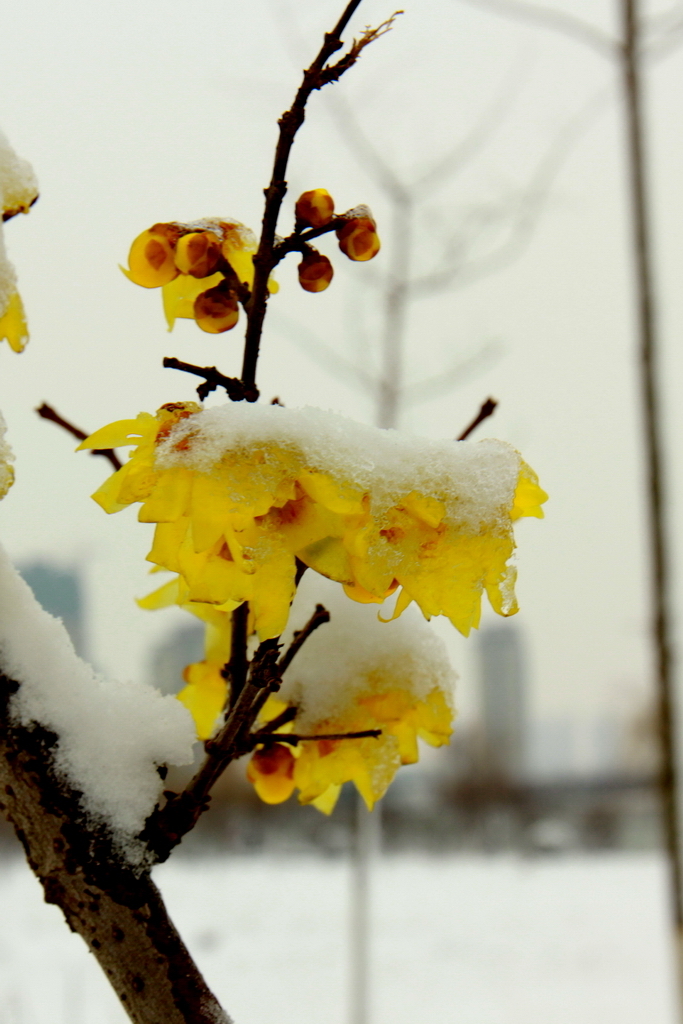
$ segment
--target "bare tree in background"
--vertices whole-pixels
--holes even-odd
[[[618,70],[624,113],[625,142],[624,155],[628,172],[634,288],[638,329],[638,354],[648,516],[648,539],[651,586],[651,637],[655,655],[658,710],[657,730],[660,743],[660,764],[659,777],[668,859],[670,868],[674,935],[679,986],[679,1010],[683,1016],[683,876],[681,871],[678,802],[680,788],[675,735],[675,670],[671,601],[671,549],[667,526],[667,483],[659,358],[660,346],[657,301],[653,256],[651,203],[648,173],[648,138],[643,79],[645,58],[656,59],[669,55],[683,40],[683,2],[676,0],[669,9],[645,21],[636,0],[616,0],[621,30],[617,39],[571,14],[521,0],[464,0],[478,8],[542,26],[578,40],[614,62]]]
[[[413,176],[397,172],[364,130],[350,105],[338,96],[328,103],[341,137],[389,204],[391,227],[383,243],[384,269],[365,274],[365,282],[375,293],[372,306],[381,310],[378,371],[371,373],[366,353],[362,364],[330,347],[322,337],[273,310],[274,325],[316,362],[337,377],[341,376],[372,399],[377,426],[399,428],[402,413],[408,408],[448,394],[501,355],[502,343],[493,340],[472,348],[467,356],[460,353],[441,371],[417,381],[406,380],[406,357],[410,342],[409,320],[412,304],[451,292],[505,268],[521,256],[533,235],[555,179],[574,146],[603,108],[607,93],[592,94],[560,127],[523,186],[472,206],[451,224],[433,216],[433,204],[483,152],[504,122],[520,81],[520,70],[514,67],[502,82],[498,93],[471,132]],[[370,881],[372,865],[381,847],[381,804],[368,813],[361,797],[356,793],[351,875],[349,1024],[368,1024],[371,1017],[370,952]],[[430,235],[431,265],[422,267],[416,251],[417,233]],[[496,402],[482,407],[482,412],[466,430],[467,435],[494,410]],[[464,424],[454,423],[454,435]]]

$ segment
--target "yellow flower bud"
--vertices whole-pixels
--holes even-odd
[[[358,217],[350,220],[336,231],[341,251],[350,259],[356,261],[366,261],[375,257],[380,249],[380,241],[376,231],[375,221],[370,217]]]
[[[202,293],[194,300],[194,317],[199,327],[207,333],[223,333],[233,328],[239,320],[239,308],[235,294],[230,289],[226,282],[222,283]]]
[[[257,750],[254,754],[247,768],[247,777],[253,784],[259,797],[266,803],[275,804],[283,802],[290,797],[295,787],[293,776],[295,759],[289,747],[279,743],[272,746]]]
[[[326,189],[314,189],[303,193],[296,202],[295,211],[297,220],[311,227],[316,228],[322,227],[329,223],[333,216],[334,210],[334,201]]]
[[[316,252],[311,252],[304,257],[298,267],[299,282],[302,288],[309,292],[319,292],[325,290],[329,285],[333,277],[334,271],[330,260],[325,256]]]
[[[200,231],[183,235],[178,241],[175,253],[175,265],[180,272],[198,278],[204,278],[210,276],[214,273],[221,255],[221,241],[213,231]]]
[[[144,287],[151,288],[159,287],[172,281],[179,273],[174,261],[174,250],[178,235],[178,230],[169,224],[157,224],[142,233],[132,243],[129,255],[129,271],[122,268],[127,277],[135,283]]]

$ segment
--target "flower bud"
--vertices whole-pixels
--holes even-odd
[[[231,329],[236,325],[239,317],[239,309],[237,299],[225,281],[197,296],[194,303],[194,317],[199,327],[207,333],[222,333]]]
[[[221,243],[217,235],[211,231],[200,231],[183,235],[178,241],[175,253],[175,264],[180,272],[198,278],[210,277],[214,272],[221,256]]]
[[[314,189],[303,193],[296,202],[295,209],[296,219],[313,228],[322,227],[329,223],[333,216],[334,210],[334,201],[326,189]]]
[[[257,750],[254,754],[247,768],[247,778],[253,783],[258,795],[265,803],[274,804],[283,802],[289,798],[296,786],[293,779],[294,763],[294,757],[289,747],[279,743]]]
[[[132,244],[129,255],[129,271],[122,268],[127,277],[135,283],[144,287],[151,288],[159,287],[172,281],[179,273],[174,261],[174,249],[178,232],[172,225],[158,224],[141,233]]]
[[[375,257],[380,249],[380,241],[376,231],[375,221],[370,217],[364,216],[349,220],[336,232],[341,251],[350,259],[354,261],[366,261]]]
[[[331,282],[334,272],[331,262],[327,257],[316,252],[309,252],[302,260],[298,267],[299,282],[302,288],[309,292],[319,292],[325,290]]]

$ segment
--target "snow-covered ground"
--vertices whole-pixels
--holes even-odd
[[[667,939],[664,865],[656,856],[611,855],[526,860],[510,857],[438,858],[412,855],[382,859],[374,877],[373,1024],[610,1024],[674,1024],[672,959]],[[174,918],[209,981],[238,1024],[343,1024],[346,1020],[348,867],[343,861],[228,857],[220,860],[176,860],[156,873]],[[68,933],[57,910],[42,903],[40,889],[23,862],[6,860],[0,873],[0,1020],[6,1024],[120,1024],[126,1019],[79,938]]]

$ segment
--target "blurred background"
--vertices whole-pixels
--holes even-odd
[[[437,438],[459,435],[490,394],[500,405],[475,436],[502,438],[520,449],[551,495],[544,521],[518,525],[520,615],[506,622],[486,612],[479,633],[464,641],[447,622],[435,622],[459,675],[459,719],[451,746],[402,771],[383,803],[381,845],[372,863],[369,1022],[399,1024],[427,1011],[434,1023],[491,1024],[672,1022],[675,1018],[659,810],[654,781],[657,766],[644,537],[645,509],[622,109],[615,63],[571,36],[462,0],[423,0],[407,4],[392,33],[374,44],[339,85],[313,97],[293,153],[282,230],[289,230],[295,197],[304,189],[326,187],[342,210],[367,202],[377,220],[384,248],[372,264],[350,264],[328,237],[319,245],[336,266],[333,286],[317,296],[299,290],[294,259],[277,269],[281,292],[271,300],[259,377],[263,399],[314,405]],[[168,335],[158,292],[135,288],[118,270],[138,232],[160,220],[233,217],[258,230],[280,112],[288,107],[301,72],[342,10],[336,0],[214,0],[92,4],[28,0],[20,15],[5,8],[0,73],[0,125],[40,177],[41,199],[29,216],[12,219],[4,231],[30,321],[31,343],[22,357],[0,351],[0,401],[16,456],[17,483],[0,507],[1,540],[46,608],[63,618],[79,651],[109,677],[144,677],[168,693],[179,689],[181,667],[198,657],[202,631],[177,610],[143,613],[132,600],[154,588],[144,560],[152,535],[131,509],[110,519],[88,497],[108,473],[105,461],[73,450],[71,438],[33,412],[44,400],[85,431],[194,395],[192,378],[160,367],[165,355],[238,374],[242,329],[214,338],[184,320]],[[310,808],[260,806],[237,765],[222,784],[211,812],[159,878],[194,951],[237,1020],[348,1022],[348,899],[354,804],[349,793],[329,820]],[[660,42],[646,62],[648,132],[671,500],[668,511],[677,568],[683,469],[679,461],[683,237],[681,109],[683,53],[676,50],[679,2],[643,5]],[[19,863],[9,863],[0,890],[8,931],[1,937],[0,1006],[9,1022],[123,1020],[105,986]],[[546,10],[575,14],[610,36],[620,32],[615,0],[547,0]],[[384,20],[392,5],[365,0],[351,28]],[[26,983],[37,947],[50,968],[29,992]],[[6,832],[1,849],[12,859],[15,839]]]

